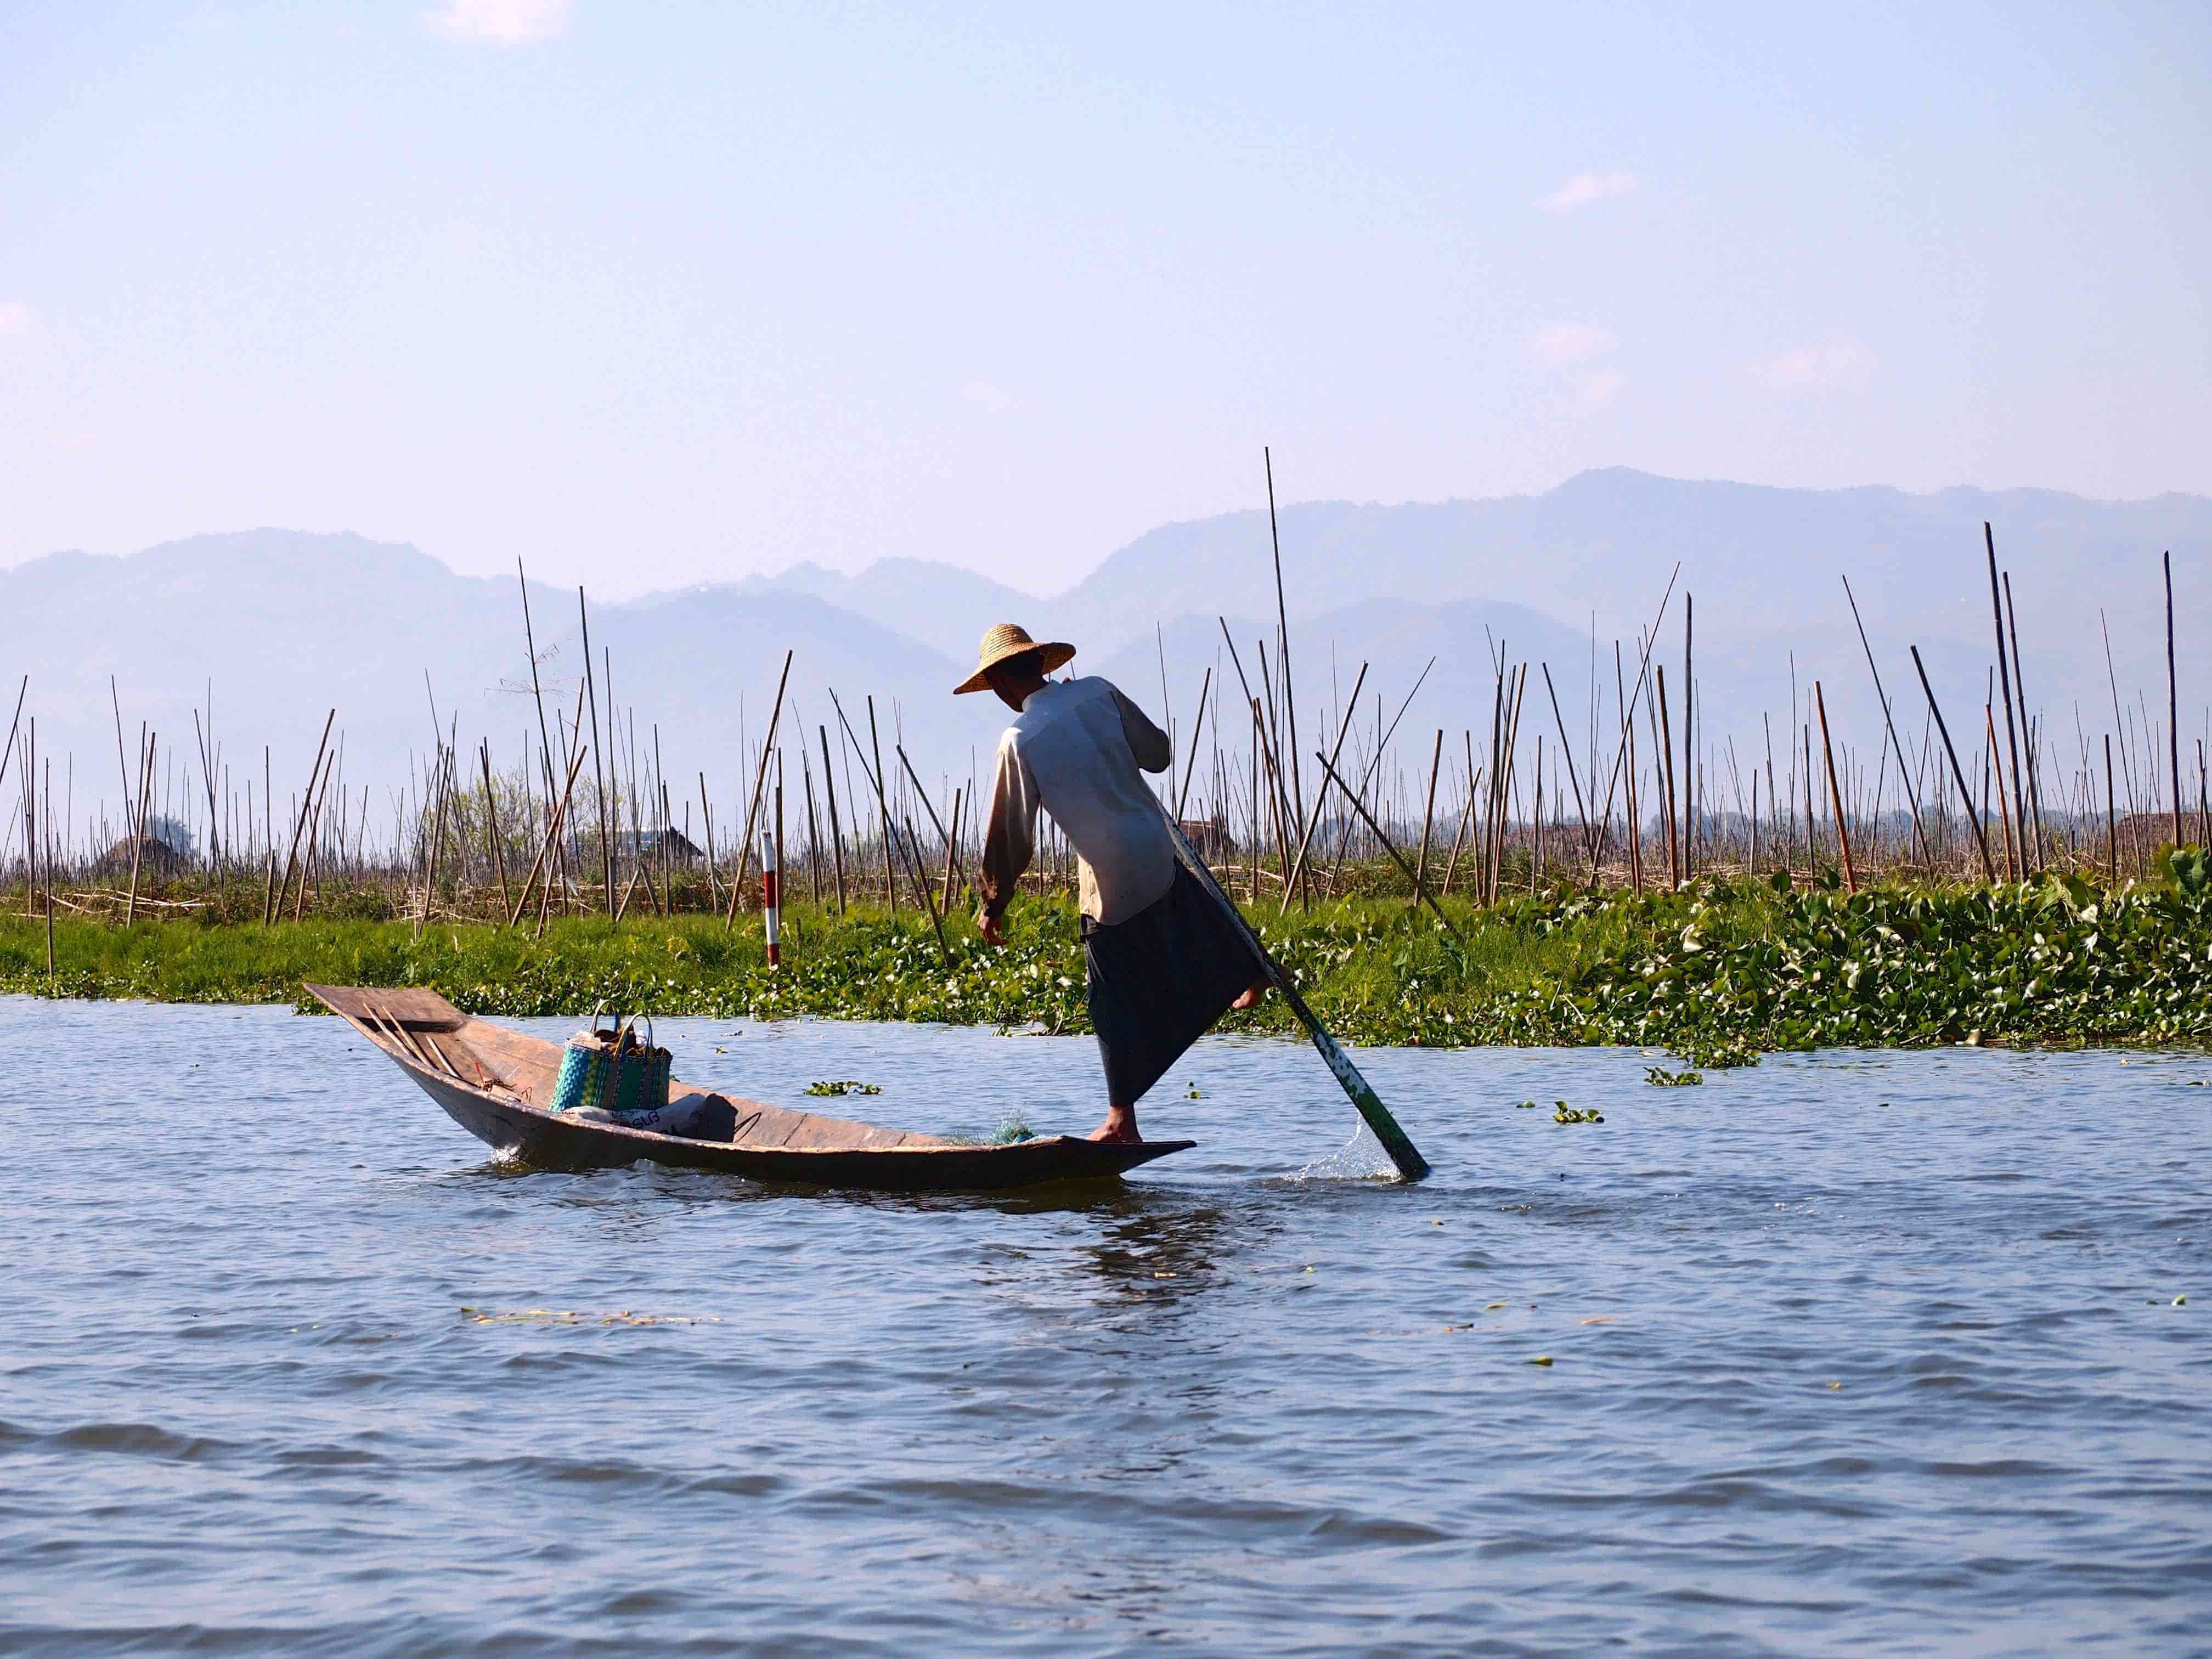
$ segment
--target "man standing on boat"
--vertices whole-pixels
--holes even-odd
[[[995,780],[981,866],[978,928],[988,942],[1003,943],[1000,923],[1033,855],[1039,810],[1050,813],[1077,853],[1089,1008],[1106,1072],[1109,1113],[1091,1139],[1139,1142],[1135,1103],[1229,1007],[1250,1007],[1264,989],[1249,944],[1196,879],[1180,866],[1159,805],[1139,773],[1168,771],[1172,761],[1170,741],[1132,701],[1103,677],[1052,682],[1046,678],[1075,656],[1072,644],[1036,641],[1020,627],[1002,623],[984,633],[975,673],[955,689],[956,695],[989,689],[1018,714],[1000,743]]]

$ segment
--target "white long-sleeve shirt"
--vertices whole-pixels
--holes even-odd
[[[1079,855],[1081,912],[1104,926],[1124,921],[1163,897],[1172,884],[1176,857],[1157,802],[1139,773],[1167,771],[1172,762],[1170,741],[1133,702],[1102,677],[1048,683],[1031,695],[1002,738],[981,869],[985,908],[994,917],[1003,913],[1033,855],[1037,811],[1049,812]]]

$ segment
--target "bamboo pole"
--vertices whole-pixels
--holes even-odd
[[[955,878],[958,866],[956,856],[963,799],[963,791],[956,787],[951,811],[951,832],[946,837],[946,860],[942,896],[939,908],[946,915],[951,915],[955,890]]]
[[[1923,860],[1932,867],[1933,855],[1923,825],[1918,795],[1910,771],[1903,767],[1904,750],[1897,738],[1891,708],[1847,575],[1842,579],[1854,619],[1884,714],[1885,724],[1891,743],[1898,748],[1916,834]]]
[[[415,922],[414,937],[418,939],[428,918],[434,893],[434,879],[442,844],[449,771],[442,740],[439,743],[435,760],[435,790],[433,821],[426,861],[422,903]]]
[[[479,746],[485,790],[487,834],[494,860],[501,896],[501,908],[502,915],[507,910],[509,900],[507,878],[497,823],[495,790],[487,739]]]
[[[1492,862],[1491,902],[1494,904],[1502,898],[1504,851],[1517,769],[1517,738],[1527,687],[1527,665],[1525,661],[1518,666],[1509,696],[1506,714],[1505,738],[1498,785],[1497,810],[1497,854]]]
[[[1909,649],[1951,768],[1968,820],[1973,829],[1987,882],[1995,884],[1996,875],[1982,820],[1973,812],[1972,794],[1935,697],[1916,644]]]
[[[273,775],[270,746],[264,744],[264,860],[265,866],[264,926],[270,926],[274,918],[275,878],[276,871],[273,842]],[[145,727],[142,720],[142,764],[143,761]],[[134,848],[134,887],[137,854]]]
[[[292,878],[297,858],[301,834],[305,827],[308,793],[303,792],[300,811],[295,819],[280,890],[283,895],[289,898]],[[307,786],[307,792],[311,792],[322,769],[329,734],[335,718],[335,708],[331,708],[328,714]]]
[[[2023,847],[2033,847],[2033,867],[2039,872],[2043,866],[2045,832],[2041,808],[2036,725],[2030,720],[2025,690],[2025,676],[2018,642],[2016,613],[2008,571],[2002,574],[2002,582],[2014,679],[2013,694],[2018,708],[2022,732],[2027,740],[2024,775],[2018,781],[2025,787],[2026,810],[2021,823]]]
[[[1287,825],[1291,816],[1289,771],[1281,745],[1282,733],[1277,719],[1278,696],[1274,681],[1270,673],[1264,641],[1255,641],[1255,653],[1259,660],[1264,712],[1263,718],[1269,765],[1267,773],[1274,795],[1272,809],[1279,846],[1279,874],[1287,874],[1290,832]]]
[[[800,741],[802,757],[802,781],[805,799],[808,840],[809,899],[818,907],[821,902],[819,831],[816,798],[811,781],[811,762],[804,747],[802,731]]]
[[[533,701],[540,736],[540,760],[550,809],[554,764],[553,751],[546,721],[538,656],[534,644],[534,630],[528,597],[526,577],[522,560],[519,555],[517,560],[519,589],[525,617],[526,650],[530,662]]]
[[[892,845],[895,839],[893,822],[888,801],[886,783],[880,757],[878,725],[871,694],[866,699],[871,732],[872,765],[871,776],[878,800],[888,906],[894,915],[896,912],[897,905]]]
[[[21,770],[19,788],[24,836],[24,918],[27,923],[37,919],[38,861],[37,857],[37,781],[35,731],[35,715],[23,739]]]
[[[1680,880],[1686,881],[1693,875],[1696,825],[1696,806],[1698,779],[1694,745],[1693,680],[1692,677],[1693,596],[1686,590],[1684,678],[1681,691],[1684,771],[1680,804],[1682,827],[1680,854]],[[1671,758],[1669,769],[1669,797],[1674,798]]]
[[[1261,734],[1266,775],[1269,787],[1268,810],[1278,854],[1278,875],[1283,878],[1282,895],[1283,908],[1286,910],[1291,895],[1288,876],[1291,859],[1284,814],[1284,783],[1272,745],[1267,745]],[[1265,716],[1261,703],[1255,699],[1253,707],[1255,732],[1261,732]]]
[[[607,819],[608,799],[594,677],[589,646],[587,611],[584,587],[578,586],[580,623],[584,661],[584,682],[592,736],[590,747],[595,770],[596,815],[599,834],[605,908],[611,920],[616,918],[617,901],[614,887],[613,857],[611,833]],[[609,715],[611,728],[613,723],[614,711],[611,702]]]
[[[929,916],[939,945],[941,959],[948,968],[951,963],[951,953],[933,894],[921,866],[919,844],[910,816],[904,822],[905,838],[900,843],[902,862],[908,866],[911,877]]]
[[[2007,714],[2007,740],[2010,757],[2013,799],[2012,822],[2019,822],[2024,816],[2024,797],[2021,792],[2018,739],[2014,720],[2010,672],[1991,526],[1985,520],[1984,533],[1997,655],[1998,686]],[[2004,768],[1997,767],[1999,790],[2004,787]]]
[[[1750,839],[1747,872],[1753,880],[1757,878],[1759,862],[1759,775],[1755,765],[1752,772],[1750,826]]]
[[[1397,850],[1363,802],[1317,750],[1316,759],[1322,763],[1327,779],[1334,781],[1389,855],[1414,884],[1418,898],[1426,903],[1447,931],[1463,945],[1467,942],[1443,912],[1435,898],[1429,895],[1412,867]]]
[[[1642,872],[1640,830],[1634,773],[1632,711],[1639,699],[1650,705],[1646,689],[1659,629],[1671,600],[1672,589],[1680,574],[1680,564],[1678,560],[1673,569],[1650,631],[1640,638],[1639,674],[1621,707],[1624,729],[1600,821],[1601,825],[1609,820],[1614,791],[1626,778],[1632,840],[1631,865],[1639,895],[1642,890]],[[1620,696],[1619,645],[1616,640],[1616,701]],[[1597,878],[1594,865],[1593,881]]]
[[[706,775],[702,769],[698,774],[702,809],[702,824],[705,844],[705,864],[709,883],[710,902],[718,909],[721,902],[716,866],[712,816]]]
[[[118,750],[118,771],[121,778],[122,793],[122,816],[126,822],[135,821],[132,780],[125,753],[119,711],[119,700],[114,675],[111,674],[111,700]],[[4,774],[4,763],[0,761],[0,774]],[[9,740],[12,746],[14,734],[12,728]],[[142,730],[142,761],[143,757],[143,733]]]
[[[125,919],[126,928],[134,924],[141,857],[144,841],[147,802],[150,794],[153,763],[153,738],[145,730],[142,721],[141,767],[137,813],[133,823],[131,872]],[[274,871],[273,845],[268,860],[272,878]],[[264,900],[264,926],[268,920],[268,902]]]
[[[1571,746],[1565,732],[1564,724],[1547,663],[1543,663],[1541,667],[1549,700],[1554,713],[1556,728],[1559,733],[1560,750],[1565,757],[1583,833],[1585,854],[1595,857],[1595,844],[1589,815],[1576,773]]]
[[[774,745],[794,652],[788,648],[780,677],[771,718],[763,744],[743,832],[739,841],[739,860],[732,879],[726,920],[726,932],[732,927],[750,865],[752,836],[765,781],[769,754]]]
[[[332,775],[336,769],[336,758],[334,755],[324,767],[319,788],[311,783],[312,812],[307,834],[307,854],[301,860],[301,878],[294,915],[295,922],[302,919],[309,876],[316,860],[319,822]]]
[[[895,751],[922,805],[940,840],[951,849],[953,844],[945,822],[939,818],[929,799],[927,793],[901,744],[895,742]],[[965,874],[963,866],[960,872],[964,882]]]
[[[2183,811],[2179,761],[2178,724],[2178,682],[2176,671],[2174,607],[2170,549],[2163,556],[2166,613],[2166,642],[2169,685],[2169,714],[2168,731],[2172,796],[2172,828],[2174,845],[2181,845],[2183,838]]]
[[[44,774],[45,811],[44,815],[45,915],[46,953],[46,972],[50,981],[56,970],[53,915],[53,837],[52,822],[51,757],[45,761]]]
[[[1821,732],[1832,807],[1835,816],[1838,843],[1847,891],[1854,895],[1857,891],[1846,821],[1838,781],[1821,684],[1817,678],[1814,684],[1816,708]]]
[[[1444,732],[1441,727],[1437,732],[1433,747],[1431,769],[1427,791],[1420,849],[1415,879],[1416,895],[1410,903],[1418,908],[1419,893],[1425,890],[1425,873],[1428,863],[1436,793],[1441,762],[1441,750]]]
[[[2111,733],[2104,734],[2103,744],[2107,801],[2107,848],[2108,883],[2118,885],[2117,819],[2114,797]]]
[[[1303,792],[1298,775],[1299,748],[1288,652],[1287,625],[1270,450],[1263,446],[1263,460],[1266,469],[1269,509],[1270,529],[1279,618],[1278,665],[1281,680],[1289,738],[1287,750],[1291,762],[1290,787],[1295,799],[1303,805]]]
[[[1212,666],[1208,665],[1205,672],[1194,721],[1191,728],[1194,737],[1185,766],[1183,781],[1176,798],[1176,817],[1179,825],[1182,821],[1194,772],[1199,749],[1195,736],[1202,731],[1210,690]]]
[[[824,724],[818,725],[820,745],[824,763],[826,802],[830,820],[838,915],[842,918],[847,909],[846,876],[842,833],[835,785],[834,771]]]
[[[1616,701],[1622,721],[1622,738],[1615,769],[1615,777],[1625,779],[1625,805],[1627,821],[1629,864],[1633,891],[1640,897],[1644,889],[1638,798],[1636,785],[1637,764],[1633,744],[1633,696],[1625,696],[1619,639],[1615,639]],[[1606,809],[1608,818],[1611,811],[1612,787],[1609,784]],[[1642,672],[1640,668],[1637,690],[1642,690]],[[1626,771],[1622,770],[1621,757],[1626,759]]]
[[[510,929],[517,925],[522,910],[527,904],[532,889],[544,866],[546,876],[546,892],[550,895],[552,880],[551,856],[558,838],[562,833],[571,795],[586,750],[580,744],[573,750],[565,785],[549,818],[547,828],[519,896],[507,919]]]
[[[2006,788],[2006,778],[2001,756],[1998,752],[1990,705],[1985,702],[1984,710],[1991,764],[1996,773],[1996,789],[2002,827],[2008,880],[2017,882],[2022,878],[2015,866],[2015,847]]]
[[[1683,878],[1675,814],[1677,795],[1668,703],[1664,682],[1663,665],[1655,665],[1656,706],[1661,728],[1660,747],[1663,763],[1663,775],[1661,781],[1666,819],[1670,890],[1680,890]]]
[[[210,869],[219,861],[220,854],[216,830],[217,812],[209,737],[202,728],[198,708],[192,710],[198,757],[203,768],[203,776],[209,811],[208,825],[209,858]]]
[[[1471,728],[1462,728],[1467,747],[1468,783],[1462,817],[1439,893],[1440,897],[1449,896],[1459,860],[1474,823],[1474,808],[1480,781],[1479,775],[1474,769],[1471,744]]]
[[[1284,889],[1282,911],[1287,911],[1290,884],[1298,881],[1306,867],[1309,850],[1321,817],[1320,807],[1325,792],[1318,790],[1302,830],[1299,847]],[[1346,701],[1336,738],[1328,758],[1333,767],[1340,757],[1358,704],[1358,696],[1370,665],[1363,660],[1350,698]]]

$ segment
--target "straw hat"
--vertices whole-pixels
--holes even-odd
[[[988,671],[1014,658],[1034,653],[1037,673],[1046,676],[1066,664],[1076,653],[1074,646],[1063,642],[1037,642],[1025,629],[1013,623],[999,623],[987,630],[981,640],[977,670],[970,678],[955,688],[955,696],[988,689]]]

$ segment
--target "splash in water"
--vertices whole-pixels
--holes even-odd
[[[1341,1148],[1309,1162],[1296,1173],[1295,1180],[1399,1180],[1398,1173],[1388,1153],[1363,1121],[1358,1124],[1350,1139]]]

